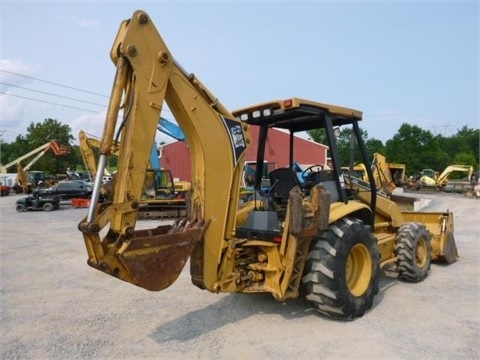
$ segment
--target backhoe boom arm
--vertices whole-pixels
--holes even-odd
[[[184,71],[174,60],[167,47],[146,13],[137,10],[131,19],[122,22],[111,52],[111,58],[118,68],[103,133],[98,170],[101,174],[105,158],[118,148],[119,154],[117,177],[112,204],[97,205],[100,184],[95,183],[93,200],[87,217],[78,226],[83,233],[89,255],[89,264],[101,270],[125,280],[152,290],[160,290],[171,284],[178,274],[170,276],[151,276],[152,271],[147,271],[149,258],[153,266],[167,259],[154,257],[165,247],[185,246],[185,256],[180,262],[180,272],[195,244],[201,240],[206,231],[220,239],[215,242],[209,242],[209,247],[203,250],[219,260],[225,239],[230,237],[233,231],[239,188],[245,150],[250,138],[247,125],[240,123],[203,85],[196,77]],[[164,231],[151,230],[156,239],[145,240],[145,231],[135,232],[136,214],[153,143],[164,101],[168,106],[182,130],[189,145],[192,164],[191,219],[185,224],[178,224]],[[202,278],[208,288],[215,282],[218,263],[204,265]],[[111,228],[102,240],[98,232],[109,224]],[[182,233],[179,240],[172,242],[171,233]],[[123,121],[117,125],[117,117],[123,106]],[[215,194],[209,193],[209,189],[215,189]],[[179,251],[171,252],[178,256]],[[221,177],[214,175],[221,172]]]

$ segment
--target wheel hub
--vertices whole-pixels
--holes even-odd
[[[356,244],[351,249],[347,259],[346,268],[346,281],[348,289],[355,296],[360,296],[368,289],[372,274],[372,260],[368,248],[363,244]]]

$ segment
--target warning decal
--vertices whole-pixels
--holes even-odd
[[[244,136],[241,128],[241,124],[237,121],[230,119],[226,118],[222,116],[222,119],[228,132],[231,141],[232,151],[234,158],[234,162],[236,166],[238,160],[246,148],[246,144]]]

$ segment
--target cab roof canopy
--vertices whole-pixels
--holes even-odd
[[[335,127],[359,121],[362,119],[362,112],[356,110],[338,106],[325,104],[298,98],[291,98],[291,99],[271,101],[237,110],[233,112],[234,116],[247,124],[260,126],[281,128],[296,132],[326,127],[326,120],[330,119],[333,127]]]

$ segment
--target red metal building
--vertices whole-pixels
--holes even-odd
[[[186,142],[176,141],[162,146],[160,162],[162,167],[171,171],[173,177],[180,180],[191,181],[191,168],[189,150]],[[308,165],[318,164],[325,165],[327,162],[327,155],[328,147],[318,143],[296,136],[295,139],[295,151],[294,158],[297,163]],[[265,155],[265,160],[271,162],[275,162],[279,168],[289,165],[289,154],[288,150],[289,138],[289,134],[275,129],[271,129],[268,134]],[[251,127],[252,139],[252,145],[248,148],[245,161],[251,161],[255,160],[257,151],[258,127]]]

